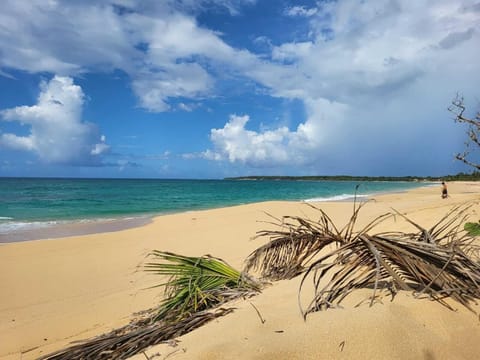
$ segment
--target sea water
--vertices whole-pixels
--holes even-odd
[[[0,234],[7,234],[25,230],[46,228],[60,224],[93,222],[101,220],[118,220],[194,210],[207,209],[272,200],[305,201],[332,201],[353,198],[358,184],[357,196],[364,197],[379,193],[402,191],[425,185],[419,182],[390,182],[370,181],[364,182],[346,181],[260,180],[170,180],[148,179],[87,179],[43,178],[0,178]]]

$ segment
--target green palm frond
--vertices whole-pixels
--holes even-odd
[[[464,230],[468,232],[469,234],[470,235],[475,236],[479,236],[480,234],[480,223],[476,222],[477,223],[467,222],[464,227]]]
[[[200,257],[189,257],[168,252],[154,251],[149,255],[156,260],[145,265],[147,271],[168,277],[166,281],[158,285],[164,287],[166,297],[159,307],[144,312],[139,318],[128,325],[98,337],[81,342],[41,358],[43,360],[90,359],[125,359],[144,351],[147,347],[173,339],[189,332],[216,318],[230,313],[235,309],[219,307],[223,303],[241,296],[252,296],[260,291],[260,284],[236,270],[222,260],[208,255]]]
[[[179,319],[202,310],[208,309],[240,296],[249,296],[261,290],[259,284],[241,273],[222,260],[208,255],[200,257],[190,257],[162,251],[154,251],[150,254],[156,261],[145,264],[146,271],[168,277],[167,281],[157,286],[164,286],[165,298],[160,305],[157,319]]]

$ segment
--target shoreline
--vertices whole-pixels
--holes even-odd
[[[4,244],[28,241],[50,240],[69,237],[89,235],[105,233],[116,232],[139,227],[149,224],[157,217],[186,213],[194,211],[206,211],[260,203],[264,203],[275,201],[297,203],[319,203],[342,202],[353,202],[355,195],[351,194],[341,194],[323,198],[313,198],[298,200],[269,200],[247,203],[226,205],[217,207],[212,207],[190,210],[181,210],[161,213],[141,214],[131,214],[130,216],[121,218],[99,218],[72,220],[54,220],[23,222],[21,224],[42,224],[37,226],[31,226],[26,229],[21,229],[3,232],[0,232],[0,246]],[[410,189],[402,189],[366,194],[357,194],[357,201],[362,202],[367,201],[373,197],[391,194],[407,192],[416,189],[426,187],[431,187],[438,184],[429,182]]]
[[[279,219],[286,215],[317,218],[319,212],[302,202],[270,201],[230,207],[157,216],[145,225],[120,231],[61,238],[51,241],[29,241],[5,243],[0,246],[0,340],[0,360],[35,359],[68,346],[71,342],[89,339],[127,324],[136,313],[154,307],[162,298],[161,290],[152,287],[159,284],[159,278],[141,271],[147,255],[155,249],[193,256],[208,254],[223,259],[237,269],[242,269],[246,257],[267,240],[261,238],[253,239],[258,232],[271,227],[272,216]],[[480,350],[480,328],[477,317],[456,303],[454,312],[428,300],[417,300],[408,292],[400,292],[392,302],[388,300],[373,306],[354,307],[365,296],[365,291],[354,292],[343,308],[313,314],[305,323],[298,311],[297,292],[300,278],[275,283],[255,298],[233,303],[237,309],[232,313],[179,338],[179,350],[174,357],[180,359],[223,359],[227,358],[278,359],[284,358],[301,359],[331,358],[384,359],[424,358],[428,354],[433,358],[473,359]],[[480,216],[480,182],[448,183],[450,198],[441,199],[441,189],[429,186],[375,196],[362,210],[358,219],[359,229],[378,216],[395,209],[428,229],[453,207],[471,201],[476,201],[470,212],[475,220]],[[352,202],[318,202],[313,204],[323,209],[340,228],[352,216]],[[399,217],[392,217],[379,225],[377,231],[412,231],[412,226]],[[164,357],[176,350],[164,343],[147,350],[145,354],[151,357],[158,352]],[[260,311],[266,322],[261,323],[251,303]],[[343,340],[346,346],[341,353],[338,346]],[[131,360],[145,359],[144,354],[140,354]],[[473,308],[480,313],[480,305]]]
[[[0,233],[0,246],[4,244],[28,241],[37,241],[71,237],[97,234],[121,231],[146,225],[152,222],[153,216],[139,216],[120,219],[96,219],[89,221],[75,221],[49,225],[42,227],[18,230],[6,233]]]

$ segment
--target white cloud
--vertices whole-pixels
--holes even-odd
[[[156,1],[90,1],[82,2],[33,0],[28,2],[8,0],[6,4],[2,4],[0,35],[0,75],[12,68],[34,73],[45,72],[69,76],[87,72],[121,70],[128,74],[132,80],[134,90],[139,99],[140,105],[150,111],[166,111],[171,108],[169,103],[172,98],[181,97],[189,99],[199,99],[212,92],[214,82],[212,73],[223,73],[225,69],[232,67],[236,68],[252,61],[255,57],[244,51],[235,50],[223,41],[220,34],[198,26],[193,15],[182,14],[179,10],[201,11],[212,6],[223,7],[236,14],[242,6],[255,4],[254,0]]]
[[[312,42],[301,42],[297,43],[289,43],[283,44],[279,46],[274,47],[272,51],[272,59],[277,60],[281,60],[298,61],[298,60],[309,56],[309,54],[313,47],[314,46]]]
[[[261,64],[248,74],[271,89],[273,95],[282,97],[313,98],[325,98],[350,103],[367,96],[383,96],[388,88],[392,90],[411,85],[420,80],[423,75],[432,72],[436,63],[449,56],[447,47],[465,44],[469,58],[458,57],[457,62],[445,66],[447,71],[458,71],[458,63],[473,64],[479,43],[479,27],[478,18],[465,11],[456,2],[417,2],[341,1],[337,3],[319,4],[319,15],[309,20],[310,31],[315,31],[315,37],[311,41],[284,43],[272,48],[272,60],[286,61],[288,65]],[[331,35],[325,41],[325,32]]]
[[[201,11],[207,9],[213,5],[219,7],[225,8],[232,15],[238,15],[240,12],[240,8],[246,5],[251,5],[255,4],[258,0],[167,0],[171,5],[177,8],[190,10],[193,11]]]
[[[321,99],[307,101],[308,118],[295,129],[291,130],[284,126],[273,129],[256,131],[247,129],[246,125],[250,119],[248,115],[241,116],[231,115],[229,120],[222,129],[211,129],[210,138],[214,146],[214,150],[208,150],[203,153],[203,157],[210,160],[238,162],[257,167],[270,167],[282,165],[306,165],[314,162],[324,156],[323,152],[334,142],[339,139],[337,132],[349,110],[346,105]]]
[[[188,112],[192,112],[196,107],[196,105],[194,104],[186,104],[182,102],[183,103],[179,103],[178,106],[179,109]]]
[[[213,81],[206,71],[200,66],[196,64],[186,63],[168,65],[167,71],[149,72],[139,75],[133,82],[133,88],[136,94],[139,96],[142,107],[151,111],[158,112],[169,110],[170,106],[168,103],[169,98],[185,97],[186,98],[199,98],[207,95],[211,89]]]
[[[280,163],[289,159],[286,150],[289,140],[288,136],[289,134],[287,127],[282,127],[272,131],[266,131],[262,133],[246,130],[245,125],[249,120],[249,116],[240,116],[232,115],[223,129],[212,129],[211,134],[211,139],[218,153],[205,153],[206,157],[215,159],[219,159],[225,157],[231,162],[237,161],[249,164],[253,166],[269,166],[270,162]]]
[[[157,112],[171,110],[173,98],[179,109],[190,110],[189,102],[217,96],[216,83],[226,78],[240,88],[246,82],[260,85],[262,93],[275,97],[301,100],[306,110],[306,119],[297,119],[298,127],[290,129],[273,124],[270,131],[247,129],[248,118],[232,116],[223,127],[210,131],[213,148],[204,152],[205,157],[260,166],[290,162],[310,163],[348,152],[333,142],[338,138],[366,159],[374,159],[382,146],[390,146],[388,135],[394,132],[397,138],[405,139],[407,134],[421,137],[411,129],[438,128],[435,124],[455,92],[471,93],[478,92],[480,33],[478,0],[413,1],[347,0],[316,3],[316,7],[292,6],[284,15],[307,17],[305,34],[292,33],[290,42],[266,38],[263,33],[247,34],[253,39],[261,40],[271,52],[266,57],[228,45],[229,37],[197,23],[196,12],[219,6],[237,15],[242,6],[255,4],[250,0],[151,1],[129,0],[97,1],[20,1],[6,0],[0,15],[0,75],[13,68],[31,72],[48,72],[71,75],[87,72],[122,70],[131,78],[133,90],[143,108]],[[27,137],[19,137],[14,134],[1,134],[4,146],[47,154],[31,134]],[[451,151],[448,133],[438,133],[436,138],[424,136],[423,146]],[[84,154],[91,156],[106,150],[98,136]],[[76,133],[91,133],[86,124],[77,121],[81,126]],[[406,141],[395,145],[400,152],[409,147]],[[376,141],[360,142],[356,138],[369,138],[377,135]],[[282,28],[283,40],[290,33]]]
[[[101,137],[100,135],[100,142],[96,144],[94,144],[94,146],[90,153],[90,154],[95,156],[100,155],[106,152],[110,149],[110,147],[107,143],[106,145],[106,138],[103,134]]]
[[[478,42],[479,31],[478,18],[474,1],[457,2],[445,1],[428,2],[368,1],[362,2],[347,0],[336,2],[319,2],[316,7],[293,6],[286,13],[293,15],[309,15],[308,30],[312,41],[288,42],[272,47],[271,57],[274,61],[287,62],[289,65],[268,62],[245,50],[236,49],[227,44],[221,34],[198,25],[193,13],[185,14],[179,12],[186,8],[197,11],[215,6],[238,10],[243,6],[256,3],[249,0],[158,1],[118,0],[111,2],[77,2],[32,0],[28,2],[7,1],[0,15],[0,46],[3,50],[0,55],[0,72],[12,67],[34,73],[43,71],[70,75],[90,71],[121,69],[129,75],[141,106],[151,111],[165,111],[170,109],[170,99],[179,97],[194,100],[215,94],[216,77],[229,76],[249,77],[270,89],[273,95],[292,98],[325,98],[344,101],[361,93],[377,91],[381,88],[411,83],[420,77],[438,56],[437,52],[461,43]]]
[[[64,3],[60,1],[51,1],[33,0],[28,2],[8,0],[2,4],[2,11],[0,15],[0,46],[3,50],[0,56],[0,66],[24,70],[30,72],[48,72],[64,75],[72,75],[87,71],[94,67],[109,70],[115,68],[127,69],[131,67],[130,62],[138,53],[129,41],[129,29],[121,23],[121,18],[114,12],[114,8],[101,3],[95,4]]]
[[[294,7],[290,7],[285,10],[285,14],[289,16],[300,16],[309,17],[314,15],[318,12],[318,8],[308,8],[304,6],[292,6]]]
[[[101,160],[100,155],[108,151],[109,147],[106,143],[105,135],[100,136],[95,125],[82,121],[82,110],[84,102],[84,95],[80,86],[74,84],[72,78],[56,76],[48,82],[42,82],[41,89],[36,105],[30,106],[21,106],[1,111],[0,114],[4,121],[16,121],[29,127],[29,136],[20,136],[10,133],[2,133],[0,139],[0,145],[12,149],[33,152],[43,161],[51,163],[91,165],[99,164]]]
[[[28,150],[26,151],[34,150],[34,145],[32,139],[28,137],[20,137],[13,134],[7,133],[5,133],[0,135],[0,144],[15,150]]]
[[[273,133],[279,137],[269,140],[265,132],[245,130],[246,121],[230,118],[223,129],[213,129],[211,137],[215,150],[204,153],[211,159],[226,159],[243,163],[280,165],[291,162],[313,163],[317,161],[336,163],[340,159],[351,165],[350,172],[358,163],[374,167],[386,165],[383,148],[398,154],[409,154],[412,148],[412,139],[416,139],[415,147],[427,149],[415,154],[415,158],[404,162],[409,163],[427,161],[432,150],[449,158],[458,144],[458,130],[439,122],[449,117],[444,111],[456,90],[468,93],[475,92],[475,82],[471,79],[480,73],[478,58],[480,46],[478,13],[473,14],[467,2],[463,3],[445,1],[427,2],[340,1],[335,3],[319,4],[318,12],[310,18],[310,32],[316,33],[312,41],[284,43],[273,47],[271,55],[276,64],[263,62],[245,72],[268,88],[272,96],[302,100],[307,112],[307,119],[295,129],[278,129]],[[301,15],[303,10],[291,8],[291,15]],[[430,129],[432,136],[425,135],[422,129]],[[353,163],[349,156],[363,160]]]

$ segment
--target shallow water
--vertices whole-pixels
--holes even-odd
[[[145,179],[63,179],[41,178],[0,178],[0,242],[11,241],[15,239],[40,238],[42,234],[74,234],[76,229],[96,229],[101,232],[105,229],[117,229],[134,226],[145,222],[145,218],[156,215],[194,210],[215,208],[271,200],[310,201],[337,201],[352,198],[358,185],[358,197],[364,197],[377,193],[401,191],[425,185],[425,183],[409,182],[308,181],[267,180],[257,181],[221,180],[167,180]]]

